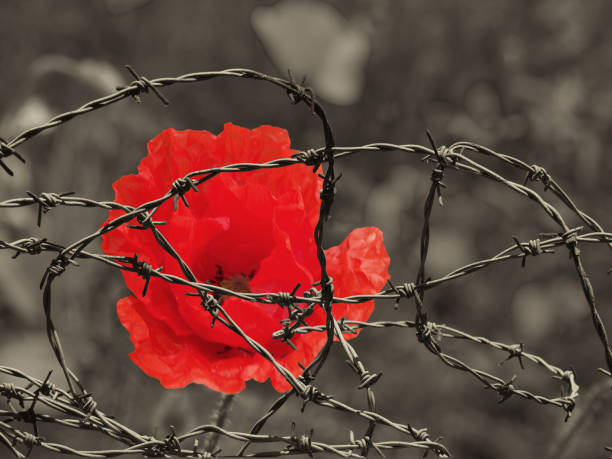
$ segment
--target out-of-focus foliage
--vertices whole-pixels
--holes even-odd
[[[375,141],[424,144],[427,127],[440,144],[468,139],[545,167],[589,213],[609,229],[612,163],[608,151],[612,143],[612,31],[608,25],[612,5],[602,0],[585,3],[567,0],[467,1],[330,1],[312,7],[309,21],[341,27],[325,41],[301,29],[285,40],[302,2],[130,1],[59,2],[6,0],[0,3],[0,135],[6,138],[107,92],[132,78],[120,69],[126,62],[148,77],[173,76],[192,71],[244,67],[284,75],[287,64],[296,67],[296,80],[306,73],[325,104],[339,145],[360,145]],[[456,457],[543,457],[550,451],[558,457],[599,456],[612,430],[610,391],[598,390],[596,367],[604,365],[586,305],[564,250],[553,256],[530,259],[523,270],[515,263],[493,267],[427,295],[431,319],[506,342],[518,342],[561,367],[575,366],[584,396],[573,417],[565,426],[560,412],[513,398],[501,405],[470,378],[440,365],[407,330],[365,331],[355,344],[368,368],[385,373],[377,387],[377,406],[390,417],[429,427],[433,438],[440,434]],[[173,102],[166,109],[153,97],[144,97],[144,104],[123,103],[92,113],[26,143],[21,150],[29,164],[17,167],[15,178],[0,177],[0,192],[4,199],[26,195],[24,190],[58,192],[70,190],[95,199],[112,199],[111,182],[135,170],[149,139],[165,128],[219,130],[228,121],[251,127],[267,123],[287,128],[299,149],[323,144],[318,123],[301,107],[295,110],[279,92],[252,82],[227,79],[197,85],[175,86],[163,92]],[[200,386],[170,392],[140,372],[126,356],[132,347],[114,312],[117,299],[127,294],[119,274],[98,264],[85,265],[57,280],[54,293],[55,315],[69,360],[105,411],[143,432],[166,431],[170,424],[182,429],[206,422],[218,396]],[[390,254],[392,279],[400,282],[415,280],[424,199],[428,189],[430,168],[401,153],[365,153],[337,165],[343,172],[328,234],[329,245],[335,245],[355,226],[376,225],[383,229]],[[551,228],[539,209],[490,182],[447,173],[444,207],[434,209],[428,271],[436,277],[468,262],[491,255],[512,244],[512,234],[526,241]],[[46,343],[38,284],[43,268],[38,258],[5,254],[0,265],[0,363],[17,367],[41,378],[55,364]],[[106,216],[101,210],[53,209],[43,220],[44,235],[62,244],[95,230]],[[611,324],[610,252],[582,248],[605,322]],[[244,432],[277,394],[269,385],[253,385],[237,398],[231,427]],[[0,230],[5,240],[39,235],[34,208],[2,212]],[[334,416],[320,416],[308,407],[297,425],[305,431],[312,425],[320,439],[338,437],[348,426]],[[353,376],[337,354],[321,376],[322,388],[342,400],[342,379]],[[474,365],[492,368],[505,357],[465,344],[452,349]],[[522,372],[513,360],[496,370],[509,377],[516,372],[529,388],[557,388],[536,370]],[[413,304],[378,303],[374,319],[413,319]],[[562,452],[553,450],[559,439],[579,420],[581,427]],[[279,432],[290,418],[280,415],[270,423]],[[72,440],[75,446],[92,446],[79,431]],[[388,453],[399,458],[418,452]],[[34,452],[33,457],[51,457],[47,452]],[[315,27],[305,21],[299,28]]]

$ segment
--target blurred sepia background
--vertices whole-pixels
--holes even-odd
[[[325,107],[339,145],[348,146],[377,142],[425,144],[427,128],[440,145],[466,139],[545,167],[583,208],[607,229],[611,228],[612,58],[611,3],[606,1],[532,0],[498,1],[287,0],[254,2],[130,0],[67,1],[3,0],[0,4],[0,134],[6,139],[131,81],[124,63],[150,78],[240,67],[286,77],[288,67],[299,80],[304,74]],[[507,343],[525,343],[526,349],[563,368],[575,368],[582,393],[574,416],[565,424],[563,410],[514,397],[497,405],[498,396],[467,374],[449,369],[417,342],[412,329],[367,330],[354,343],[367,368],[385,373],[376,388],[378,410],[391,419],[429,429],[432,439],[440,436],[456,458],[605,457],[604,446],[612,444],[612,393],[596,369],[605,364],[577,278],[565,249],[554,254],[529,259],[522,270],[519,260],[499,264],[431,291],[427,296],[429,319]],[[0,176],[1,200],[24,196],[26,192],[71,192],[97,200],[113,200],[112,181],[135,170],[149,140],[166,127],[218,131],[229,121],[248,127],[269,124],[288,128],[295,149],[322,146],[321,126],[304,105],[293,107],[282,90],[250,80],[218,79],[203,83],[173,86],[162,91],[172,102],[165,108],[151,93],[140,104],[131,99],[85,115],[35,138],[18,148],[29,162],[24,166],[14,163],[15,177]],[[118,271],[85,260],[54,282],[54,316],[69,362],[104,412],[142,433],[164,436],[171,424],[180,432],[208,421],[219,396],[201,385],[168,391],[140,371],[127,356],[133,347],[115,315],[115,301],[129,293]],[[375,225],[383,229],[394,282],[415,280],[423,209],[431,168],[416,156],[398,152],[360,153],[337,163],[342,174],[325,245],[336,245],[353,227]],[[488,180],[448,171],[444,207],[434,207],[428,274],[436,278],[472,261],[492,256],[512,244],[512,235],[524,241],[557,229],[536,205]],[[38,283],[52,255],[12,257],[6,250],[0,261],[0,362],[42,378],[56,365],[47,340]],[[0,211],[0,239],[10,241],[35,235],[66,245],[96,230],[107,214],[97,209],[56,208],[44,216],[41,229],[36,227],[36,207]],[[317,440],[345,443],[352,428],[359,437],[367,423],[310,404],[300,415],[300,400],[294,399],[263,431],[289,435],[292,420],[304,434],[312,427]],[[445,349],[473,366],[496,372],[532,391],[554,397],[559,383],[531,364],[523,371],[515,360],[497,366],[507,356],[473,344],[444,342]],[[324,392],[364,409],[365,397],[339,349],[335,349],[317,384]],[[247,431],[278,395],[269,384],[251,384],[237,398],[229,418],[232,431]],[[611,325],[610,251],[602,244],[581,248],[605,321]],[[404,300],[396,311],[392,302],[378,302],[373,319],[414,319],[413,302]],[[114,442],[73,429],[63,442],[80,449],[111,448]],[[380,426],[376,439],[401,439],[396,432]],[[388,457],[421,457],[411,449],[387,452]],[[42,434],[53,440],[59,430],[42,425]],[[31,457],[60,457],[36,448]],[[234,451],[237,444],[220,441],[225,453]],[[521,181],[522,175],[504,168],[510,179]],[[558,201],[534,184],[555,205]],[[63,383],[57,370],[52,381]]]

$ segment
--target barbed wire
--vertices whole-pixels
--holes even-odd
[[[280,158],[264,163],[240,163],[191,172],[177,179],[164,195],[136,207],[78,196],[73,192],[45,192],[1,201],[0,208],[9,209],[38,205],[36,223],[41,227],[43,215],[58,206],[94,208],[124,212],[92,233],[64,246],[44,238],[26,237],[10,242],[0,240],[0,249],[12,251],[12,258],[49,252],[57,254],[47,268],[41,282],[47,334],[67,385],[63,390],[50,382],[50,372],[43,381],[11,367],[0,366],[0,373],[23,381],[23,386],[12,383],[0,383],[0,395],[6,399],[6,409],[0,409],[0,441],[18,458],[26,457],[34,447],[82,457],[112,457],[123,455],[154,457],[176,456],[197,458],[235,456],[275,457],[288,455],[329,453],[344,457],[366,457],[372,449],[382,455],[385,449],[417,448],[446,458],[450,451],[437,439],[432,441],[426,429],[395,421],[377,412],[374,389],[382,374],[370,371],[345,336],[361,329],[379,330],[393,327],[414,328],[417,339],[447,366],[468,373],[498,395],[500,404],[513,395],[539,403],[557,406],[565,411],[567,421],[575,406],[579,389],[573,369],[565,370],[549,363],[542,357],[526,352],[524,344],[505,344],[429,320],[424,297],[426,291],[503,261],[519,260],[524,268],[527,258],[553,253],[553,249],[567,247],[604,353],[607,369],[602,371],[608,378],[612,369],[612,350],[578,246],[583,243],[612,245],[612,236],[593,218],[580,209],[544,168],[470,142],[458,142],[448,147],[438,147],[428,131],[430,147],[384,143],[344,147],[335,146],[332,128],[312,89],[297,83],[290,74],[288,80],[245,69],[192,73],[173,78],[147,79],[128,66],[134,81],[112,93],[27,130],[8,142],[0,137],[0,166],[11,176],[15,173],[6,163],[12,156],[25,163],[17,148],[37,134],[130,97],[137,99],[149,90],[165,104],[170,103],[160,89],[179,83],[190,83],[225,77],[253,79],[285,89],[292,104],[303,103],[321,122],[326,146],[303,150],[288,158]],[[221,423],[201,425],[179,435],[171,426],[165,439],[140,434],[100,410],[97,402],[69,367],[52,316],[52,288],[54,280],[82,260],[93,260],[121,270],[137,273],[143,278],[143,296],[152,277],[173,284],[189,287],[188,295],[198,296],[214,322],[236,333],[252,350],[269,361],[291,386],[246,433],[225,430]],[[313,174],[323,168],[319,215],[313,235],[321,276],[301,297],[293,292],[238,292],[219,285],[198,281],[191,268],[157,228],[164,223],[153,219],[163,202],[181,200],[187,206],[190,193],[207,181],[221,174],[290,167],[300,164],[311,166]],[[424,208],[424,218],[420,241],[419,269],[414,282],[389,283],[387,288],[377,293],[338,297],[333,295],[333,279],[328,275],[323,240],[325,225],[331,214],[337,182],[334,164],[358,152],[400,151],[420,156],[423,161],[434,165]],[[559,233],[543,233],[525,243],[510,234],[513,244],[491,257],[464,265],[435,280],[425,276],[431,226],[430,218],[436,199],[442,205],[443,177],[448,171],[468,173],[492,180],[535,202],[559,228]],[[295,334],[326,333],[325,346],[313,361],[297,377],[276,360],[269,350],[242,330],[217,298],[231,296],[249,301],[270,304],[287,309],[289,319],[284,319],[272,337],[289,342]],[[362,417],[368,424],[361,438],[347,431],[349,441],[334,444],[313,440],[315,432],[297,434],[294,423],[290,433],[260,434],[269,419],[281,410],[292,395],[303,399],[302,411],[309,404]],[[561,381],[559,396],[544,396],[515,386],[516,376],[508,380],[472,366],[442,350],[444,339],[464,340],[508,353],[505,360],[516,359],[523,370],[526,359]],[[181,268],[182,276],[169,274],[142,261],[136,251],[133,257],[105,255],[85,250],[93,241],[125,224],[151,232],[159,246],[174,258]],[[366,391],[367,410],[358,409],[326,394],[313,384],[330,353],[336,339],[356,377],[355,387]],[[334,318],[331,306],[336,303],[358,303],[374,300],[393,300],[397,303],[411,297],[415,302],[415,320],[367,322]],[[122,448],[103,450],[82,450],[39,436],[38,423],[54,423],[68,428],[93,430],[122,444]],[[471,158],[474,152],[510,165],[525,174],[523,183],[514,182]],[[528,185],[537,180],[585,225],[572,228],[567,225],[559,210]],[[401,441],[374,440],[374,434],[378,425],[385,425],[409,437]],[[212,439],[221,436],[241,444],[236,454],[222,454]],[[327,317],[324,325],[305,326],[304,318],[320,307]],[[249,454],[248,447],[255,443],[268,443],[273,449]],[[209,438],[203,449],[198,446],[201,438]],[[193,439],[192,448],[185,444]]]

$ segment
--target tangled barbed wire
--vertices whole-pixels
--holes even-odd
[[[554,249],[566,247],[576,270],[607,365],[601,372],[609,378],[612,367],[612,353],[606,329],[597,308],[595,296],[581,257],[579,244],[612,244],[612,235],[578,206],[544,168],[470,142],[458,142],[448,147],[437,147],[429,132],[429,146],[376,143],[361,146],[337,147],[326,115],[311,89],[297,83],[291,75],[288,80],[245,69],[193,73],[173,78],[149,79],[138,75],[131,67],[127,67],[136,80],[112,94],[95,100],[28,130],[9,141],[0,138],[0,166],[11,176],[14,172],[7,163],[14,157],[26,163],[17,149],[28,139],[80,116],[130,97],[138,99],[150,89],[166,106],[169,102],[159,89],[173,84],[198,82],[223,77],[254,79],[285,89],[293,105],[302,102],[320,119],[326,145],[301,151],[289,158],[281,158],[261,164],[239,163],[192,172],[176,179],[166,194],[136,207],[77,196],[72,192],[48,192],[0,201],[0,208],[7,209],[38,205],[37,223],[40,227],[42,216],[58,206],[85,207],[123,211],[122,215],[66,247],[43,238],[28,237],[10,242],[0,240],[0,248],[14,252],[12,258],[49,252],[56,254],[41,280],[48,338],[67,383],[64,389],[50,383],[50,373],[41,380],[12,367],[0,366],[0,373],[23,380],[23,386],[7,383],[0,384],[0,394],[7,401],[0,411],[0,441],[18,458],[26,457],[34,447],[82,457],[112,457],[125,454],[158,457],[176,456],[197,458],[235,456],[275,457],[280,455],[331,453],[344,457],[367,457],[372,449],[382,456],[385,449],[415,448],[447,458],[450,452],[439,439],[431,439],[427,429],[392,420],[377,411],[374,388],[382,373],[370,372],[344,335],[362,328],[383,329],[390,327],[413,328],[420,343],[449,367],[466,372],[499,395],[499,404],[514,396],[562,408],[566,421],[576,405],[579,389],[573,370],[560,368],[525,350],[525,344],[504,344],[429,320],[424,292],[495,264],[516,259],[524,266],[528,258],[552,253]],[[248,433],[225,430],[222,423],[199,425],[180,435],[171,428],[164,439],[140,434],[102,411],[93,396],[68,365],[52,315],[52,288],[55,279],[81,260],[93,260],[120,270],[135,272],[143,278],[143,296],[152,277],[189,287],[217,323],[237,334],[256,352],[268,360],[292,387],[279,397]],[[220,285],[198,282],[189,265],[185,262],[157,228],[162,222],[152,220],[156,210],[168,200],[188,202],[189,196],[201,184],[221,174],[290,167],[298,164],[311,165],[315,174],[321,165],[324,169],[320,211],[313,238],[321,271],[320,280],[300,297],[293,292],[237,292]],[[324,229],[331,212],[336,186],[335,161],[366,151],[398,151],[413,154],[434,166],[424,208],[418,273],[414,281],[389,282],[387,288],[373,295],[333,296],[333,281],[327,273],[323,239]],[[448,170],[476,175],[493,181],[535,202],[559,228],[557,233],[540,234],[538,238],[523,242],[515,238],[512,244],[494,256],[469,263],[441,277],[428,278],[426,272],[431,216],[436,199],[442,205],[443,179]],[[326,333],[326,344],[316,359],[297,377],[281,365],[266,348],[245,333],[217,299],[220,295],[287,308],[290,313],[273,336],[289,343],[294,334]],[[292,395],[303,399],[302,410],[309,404],[346,413],[367,420],[366,432],[358,439],[352,431],[346,432],[349,440],[332,444],[313,440],[313,430],[300,436],[293,425],[290,433],[260,434],[268,420],[281,410]],[[542,395],[520,388],[516,375],[508,380],[474,367],[443,350],[443,341],[451,339],[466,341],[490,347],[505,354],[503,362],[515,358],[522,369],[529,360],[561,381],[559,394]],[[140,260],[137,253],[132,257],[107,255],[86,250],[93,241],[124,224],[151,232],[158,244],[179,263],[184,276],[171,275]],[[321,391],[314,383],[329,354],[336,338],[356,376],[355,387],[366,391],[367,409],[359,409]],[[411,298],[416,302],[414,320],[366,322],[333,318],[331,306],[335,303],[359,303],[375,299],[399,301]],[[54,423],[70,429],[87,429],[118,441],[123,447],[109,450],[82,450],[39,436],[39,423]],[[559,210],[528,185],[538,180],[584,223],[582,227],[568,227]],[[477,161],[475,155],[483,155],[525,172],[524,183],[513,182]],[[224,454],[212,440],[203,449],[198,442],[210,434],[233,440],[241,446],[235,454]],[[374,439],[378,425],[387,426],[407,436],[403,441]],[[308,326],[303,318],[318,306],[326,312],[326,325]],[[256,443],[270,444],[270,451],[247,452],[250,445]]]

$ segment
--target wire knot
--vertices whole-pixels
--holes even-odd
[[[137,256],[135,254],[133,263],[135,271],[139,276],[145,279],[148,279],[153,271],[153,266],[143,261],[138,261]]]
[[[516,379],[516,375],[513,375],[511,379],[506,382],[493,384],[493,388],[498,392],[501,397],[497,403],[500,404],[504,402],[510,398],[514,394],[515,390],[513,383]]]
[[[400,286],[395,286],[389,279],[388,284],[391,290],[400,296],[396,299],[394,307],[397,309],[402,298],[409,298],[413,296],[416,288],[416,285],[413,283],[405,283]]]
[[[302,405],[301,412],[303,413],[308,402],[315,402],[328,400],[332,397],[325,395],[321,392],[314,386],[308,383],[305,387],[301,395],[304,401]]]
[[[428,433],[427,428],[418,429],[414,429],[412,426],[408,425],[408,429],[410,433],[417,442],[430,442],[432,441]],[[433,451],[438,457],[446,458],[449,457],[449,452],[441,445],[436,443],[443,439],[439,437],[434,440],[435,443],[432,445],[428,445],[429,450],[425,451],[423,457],[427,457],[429,451]]]
[[[191,189],[198,193],[199,191],[192,179],[188,177],[189,178],[180,178],[174,181],[172,185],[172,193],[175,194],[173,205],[175,212],[177,209],[177,202],[179,198],[182,200],[186,207],[190,207],[185,197],[185,193]]]
[[[360,449],[360,455],[365,457],[367,454],[369,450],[370,440],[368,437],[363,437],[365,438],[358,439],[354,441],[354,444],[358,446]]]
[[[513,358],[517,358],[519,362],[521,369],[525,370],[523,359],[522,359],[524,351],[524,343],[520,343],[511,345],[506,349],[509,354],[508,357],[499,363],[498,366],[502,365]]]
[[[93,398],[91,393],[86,393],[76,398],[77,406],[85,412],[87,417],[91,415],[95,410],[97,406],[97,402]]]
[[[276,296],[276,303],[281,307],[289,307],[293,305],[293,294],[288,292],[279,292]]]
[[[65,268],[67,265],[65,261],[60,259],[55,259],[52,263],[48,270],[51,274],[58,275],[62,274],[65,270]]]
[[[541,246],[541,242],[538,238],[534,240],[529,240],[528,245],[529,253],[534,256],[536,256],[544,252],[544,251]]]
[[[297,327],[308,325],[304,318],[312,313],[312,308],[308,308],[303,310],[296,307],[294,307],[289,310],[289,317],[279,321],[283,325],[283,329],[279,335],[282,342],[286,342],[292,349],[297,350],[296,346],[289,340],[295,335]]]
[[[37,445],[42,441],[45,439],[42,437],[37,436],[28,432],[21,432],[21,439],[25,445],[29,448],[31,448],[36,445]]]
[[[341,174],[332,180],[327,180],[323,182],[322,188],[320,192],[320,199],[324,202],[331,202],[336,194],[336,185],[342,176]],[[325,178],[324,177],[320,175],[321,178]]]
[[[349,433],[349,439],[350,443],[354,445],[360,449],[359,456],[367,457],[371,443],[371,438],[367,435],[360,439],[356,439],[352,430]]]
[[[312,166],[314,173],[318,169],[323,161],[324,153],[324,149],[317,150],[317,149],[312,148],[307,150],[296,153],[291,156],[294,158],[308,166]]]
[[[443,169],[439,168],[435,168],[432,172],[431,177],[431,181],[435,183],[439,183],[442,186],[446,186],[440,181],[442,181],[444,177],[444,173]]]
[[[563,239],[565,244],[569,247],[571,248],[576,246],[578,241],[578,233],[584,228],[581,226],[569,230],[564,233],[560,233],[559,236]]]
[[[315,287],[321,285],[321,281],[317,281],[313,283],[311,288],[305,291],[303,294],[305,298],[315,298],[320,297],[322,289],[320,290]],[[330,286],[333,293],[333,277],[329,276],[327,280],[326,285]]]
[[[301,285],[302,284],[298,282],[295,286],[291,292],[279,292],[276,296],[275,301],[281,308],[286,307],[289,311],[289,317],[293,319],[296,314],[299,315],[300,309],[294,306],[294,297],[296,293]]]
[[[441,207],[443,205],[442,188],[446,188],[446,185],[442,181],[444,177],[444,166],[440,163],[439,166],[435,168],[432,172],[431,176],[431,180],[434,188],[434,193],[438,194],[438,201]]]
[[[305,86],[306,80],[306,76],[304,76],[300,84],[296,82],[290,69],[288,70],[289,78],[289,86],[286,91],[289,98],[292,104],[295,105],[302,101],[303,101],[310,107],[312,116],[315,114],[315,105],[316,103],[314,90],[310,86]]]
[[[288,452],[300,452],[308,454],[308,455],[313,458],[312,437],[314,432],[314,428],[310,430],[309,435],[305,435],[297,436],[295,432],[296,430],[296,426],[295,422],[292,422],[291,427],[291,433],[289,438],[290,444],[287,449]]]
[[[566,245],[570,251],[570,258],[572,255],[579,256],[580,254],[580,250],[577,245],[578,245],[578,233],[584,228],[581,226],[579,227],[573,228],[563,233],[557,233],[559,237],[561,237]]]
[[[41,227],[41,222],[42,214],[45,214],[52,208],[65,203],[63,198],[74,194],[74,192],[54,193],[50,193],[44,192],[37,196],[30,191],[25,191],[33,200],[39,204],[37,222],[37,226]]]
[[[408,429],[410,433],[415,440],[419,442],[425,442],[430,440],[430,439],[427,428],[415,429],[412,426],[408,425]]]
[[[41,253],[42,249],[42,244],[48,240],[45,238],[38,238],[32,237],[23,241],[18,245],[28,253],[28,254],[32,255],[36,255]],[[18,250],[12,257],[14,259],[18,257],[23,252]]]
[[[360,383],[358,389],[368,388],[375,384],[382,376],[382,372],[380,373],[371,373],[367,370],[361,374]]]
[[[218,320],[219,304],[213,295],[207,293],[202,299],[201,304],[206,311],[210,313],[212,317],[211,324],[212,329],[217,320]]]
[[[170,426],[170,432],[164,440],[163,446],[164,452],[174,454],[180,454],[181,450],[181,446],[176,436],[175,430],[173,426]]]
[[[309,325],[305,322],[304,317],[311,314],[311,308],[309,307],[305,309],[300,309],[299,307],[291,306],[288,309],[289,315],[287,319],[282,319],[290,322],[295,320],[295,326],[306,326]]]
[[[159,273],[163,269],[163,265],[158,268],[154,269],[152,265],[138,259],[138,255],[134,253],[134,256],[131,262],[135,273],[139,276],[145,280],[142,296],[145,297],[147,292],[151,277],[154,272]]]
[[[64,202],[62,197],[70,194],[74,194],[74,192],[64,193],[61,194],[53,193],[42,192],[37,200],[38,200],[40,204],[44,207],[43,211],[48,211],[52,207],[54,207]]]
[[[451,149],[443,145],[441,147],[437,147],[430,132],[426,129],[426,133],[429,142],[432,148],[433,155],[438,165],[437,169],[441,169],[442,171],[446,167],[456,167],[456,163],[457,159],[452,153]],[[427,162],[432,158],[432,154],[428,154],[421,159]]]
[[[298,350],[294,343],[291,340],[295,334],[295,329],[302,323],[305,325],[307,325],[303,318],[299,316],[298,322],[292,325],[292,319],[290,318],[281,319],[280,322],[284,328],[273,333],[273,337],[277,339],[281,339],[281,341],[289,345],[294,351]]]
[[[435,341],[439,341],[440,332],[438,327],[435,323],[428,321],[422,320],[417,316],[416,325],[416,334],[418,341],[424,344],[432,353],[437,354],[441,351],[440,345]]]
[[[53,396],[56,392],[56,386],[52,383],[51,383],[47,381],[40,386],[39,391],[42,394],[46,396]]]
[[[407,298],[413,296],[416,288],[416,285],[413,283],[405,283],[397,289],[399,290],[399,291],[401,295]]]
[[[551,184],[551,178],[547,171],[542,167],[534,164],[529,167],[529,169],[526,174],[524,181],[524,185],[529,181],[534,181],[539,180],[543,183],[545,191],[548,190]]]
[[[564,421],[565,422],[567,422],[571,416],[576,405],[575,399],[567,398],[562,402],[563,404],[563,409],[565,410],[566,414]]]
[[[34,255],[40,254],[42,250],[42,244],[46,242],[46,238],[30,238],[23,244],[23,248],[25,248],[29,254]]]
[[[450,149],[444,145],[441,145],[437,150],[437,159],[440,165],[444,167],[454,166],[456,162],[456,158],[450,154],[452,153]]]
[[[550,249],[546,249],[542,248],[540,239],[529,240],[529,241],[525,246],[520,242],[516,236],[511,236],[517,247],[522,253],[522,257],[521,266],[525,268],[527,256],[535,256],[539,255],[543,253],[554,253],[554,250]]]
[[[4,169],[6,173],[12,176],[14,175],[13,171],[3,162],[3,159],[7,158],[10,156],[14,156],[18,158],[22,163],[26,162],[24,158],[13,148],[9,144],[4,138],[0,137],[0,166]]]
[[[273,335],[276,339],[280,338],[282,342],[285,342],[295,350],[297,350],[296,346],[289,340],[294,337],[295,331],[295,327],[291,327],[292,320],[288,318],[279,320],[283,326],[282,330],[277,331]]]
[[[177,438],[174,426],[170,426],[170,433],[165,438],[165,439],[153,445],[148,446],[142,454],[146,457],[167,457],[168,454],[177,455],[181,454],[181,445]],[[205,456],[207,455],[201,453],[197,453],[197,446],[196,449],[197,457],[214,457],[211,455]]]
[[[127,86],[119,86],[115,89],[119,90],[130,89],[131,96],[140,104],[142,101],[139,94],[148,93],[149,89],[156,95],[165,106],[169,105],[169,101],[155,86],[152,82],[145,77],[138,74],[130,65],[126,65],[125,67],[135,79]]]
[[[300,451],[307,453],[310,457],[313,457],[312,442],[312,435],[313,431],[311,429],[310,435],[302,435],[298,438],[296,438],[296,446],[298,447]]]

